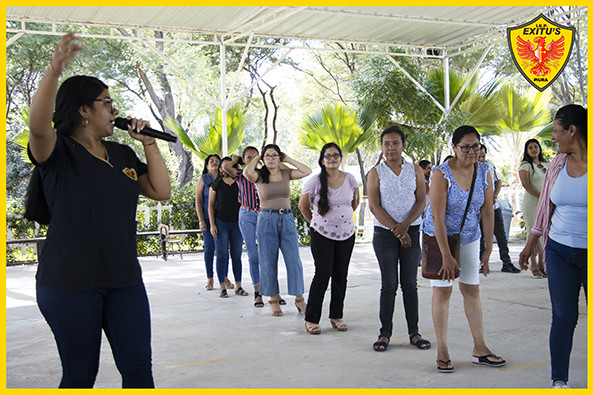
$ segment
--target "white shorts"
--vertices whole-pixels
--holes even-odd
[[[477,240],[468,244],[461,244],[459,264],[461,269],[460,270],[459,282],[470,285],[479,285],[479,275],[480,261],[479,256],[480,240]],[[449,280],[430,280],[431,287],[449,287],[453,285],[453,281]]]

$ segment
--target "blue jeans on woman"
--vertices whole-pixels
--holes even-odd
[[[399,279],[403,296],[403,301],[409,336],[418,332],[418,303],[417,278],[418,264],[420,260],[419,226],[410,226],[408,232],[413,244],[406,248],[402,247],[400,240],[389,230],[379,227],[374,227],[373,246],[379,265],[381,274],[380,308],[379,315],[381,323],[380,336],[390,338],[392,334],[395,298]],[[399,264],[399,277],[398,274],[398,262]]]
[[[216,225],[218,232],[218,236],[216,239],[216,266],[218,279],[221,284],[225,283],[225,279],[228,274],[229,248],[232,265],[232,268],[235,282],[241,282],[242,276],[242,266],[241,259],[243,239],[237,222],[228,222],[222,221],[217,218]]]
[[[213,237],[210,232],[210,222],[208,218],[205,218],[206,228],[207,230],[201,232],[203,237],[204,247],[204,258],[207,276],[207,278],[213,278],[214,275],[213,270],[214,259],[215,249],[215,241]]]
[[[280,293],[278,281],[278,253],[281,249],[287,272],[288,294],[296,296],[304,294],[304,285],[302,264],[300,260],[298,238],[295,222],[292,213],[286,213],[268,212],[260,210],[258,214],[257,230],[256,230],[259,247],[260,279],[260,293],[265,296],[273,296]]]
[[[245,243],[249,262],[249,266],[252,283],[255,286],[259,285],[259,267],[258,248],[256,242],[256,231],[258,212],[241,207],[239,211],[239,227]]]
[[[568,372],[574,332],[577,323],[579,312],[579,297],[581,286],[583,286],[587,298],[587,249],[573,248],[556,242],[552,239],[548,239],[545,253],[549,292],[552,306],[552,322],[549,341],[551,358],[551,380],[557,380],[568,381]]]
[[[102,330],[110,343],[116,365],[122,376],[122,388],[154,388],[151,359],[151,329],[149,304],[144,283],[123,288],[98,288],[88,291],[74,291],[37,285],[37,300],[40,310],[53,332],[62,364],[63,374],[59,388],[93,388],[99,367]]]

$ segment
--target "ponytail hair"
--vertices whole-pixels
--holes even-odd
[[[328,195],[328,176],[327,171],[323,163],[325,152],[328,148],[336,148],[342,157],[342,152],[340,148],[336,143],[331,142],[324,145],[321,150],[319,158],[318,163],[321,168],[321,172],[319,176],[320,183],[321,187],[319,200],[317,206],[318,211],[321,216],[324,216],[330,209]]]

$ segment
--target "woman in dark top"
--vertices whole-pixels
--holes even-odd
[[[215,250],[215,242],[210,232],[210,221],[208,213],[209,191],[210,185],[218,176],[218,169],[220,162],[220,157],[216,154],[211,154],[206,157],[202,174],[199,178],[196,184],[196,190],[195,207],[199,220],[199,225],[203,239],[204,247],[204,259],[207,277],[207,284],[205,287],[208,291],[213,289],[213,283],[214,271],[213,266]]]
[[[241,287],[242,269],[241,259],[243,238],[239,228],[238,219],[240,205],[238,201],[239,188],[234,178],[221,167],[224,163],[231,160],[228,156],[221,160],[217,177],[210,185],[208,211],[211,219],[210,224],[210,232],[216,241],[216,267],[221,289],[220,298],[228,298],[225,281],[228,271],[229,247],[231,258],[234,278],[236,283],[235,295],[248,296],[247,292]]]
[[[153,388],[150,336],[150,310],[136,251],[136,207],[139,194],[158,200],[168,200],[171,193],[169,175],[154,138],[135,133],[147,125],[146,121],[130,118],[129,135],[143,144],[147,164],[142,163],[130,147],[102,140],[113,134],[113,122],[119,112],[114,106],[106,85],[94,77],[78,76],[67,79],[57,91],[58,80],[65,69],[85,45],[76,41],[79,37],[72,31],[61,38],[32,102],[30,109],[29,157],[36,166],[28,190],[25,217],[49,225],[47,238],[39,258],[39,266],[36,278],[37,299],[40,310],[54,333],[63,369],[60,388],[92,388],[98,371],[102,331],[110,342],[117,367],[121,373],[123,388]]]

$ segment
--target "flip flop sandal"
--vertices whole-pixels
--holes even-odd
[[[240,287],[235,290],[235,294],[242,296],[248,296],[249,294],[241,287]]]
[[[454,370],[454,366],[451,364],[451,360],[444,361],[442,360],[436,360],[437,364],[437,371],[443,373],[453,373],[455,369]],[[439,365],[439,364],[446,365],[443,367]]]
[[[504,359],[501,361],[493,361],[488,358],[501,358],[496,355],[492,354],[488,354],[482,356],[476,357],[478,356],[472,356],[472,361],[474,364],[478,364],[487,366],[492,367],[502,367],[506,365],[506,361]]]

